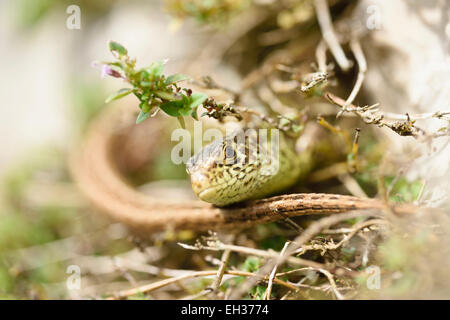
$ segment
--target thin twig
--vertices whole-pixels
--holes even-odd
[[[351,104],[344,109],[342,108],[345,104],[344,100],[328,92],[323,94],[327,100],[341,108],[340,114],[342,112],[352,112],[358,116],[367,124],[373,124],[382,127],[384,126],[389,128],[393,131],[402,136],[412,136],[418,138],[425,135],[425,132],[421,129],[415,126],[414,122],[408,114],[406,114],[406,121],[402,122],[389,122],[384,119],[384,114],[380,112],[379,113],[378,104],[370,106],[358,107]]]
[[[265,296],[264,300],[270,300],[271,293],[272,291],[273,281],[276,275],[276,272],[278,268],[279,264],[276,264],[273,269],[269,278],[269,280],[266,292],[265,291]],[[281,252],[280,251],[280,255],[284,255],[285,252],[288,246],[289,242],[286,242]]]
[[[208,287],[206,288],[200,292],[195,294],[186,296],[180,299],[181,300],[196,300],[212,292],[212,288],[210,287]]]
[[[342,300],[344,299],[344,295],[343,297],[338,290],[333,276],[329,271],[322,269],[318,269],[318,271],[322,273],[327,277],[329,281],[333,292],[338,300]]]
[[[312,224],[299,236],[294,241],[294,243],[291,242],[283,255],[276,255],[276,258],[270,261],[260,268],[257,274],[259,277],[264,276],[270,272],[277,263],[281,264],[286,261],[290,261],[293,257],[291,256],[296,250],[304,245],[308,241],[323,229],[344,220],[357,217],[363,216],[378,215],[375,213],[366,211],[364,212],[355,212],[331,216],[322,219]],[[237,290],[234,293],[231,297],[231,299],[239,299],[252,286],[257,282],[257,277],[251,278]],[[328,269],[325,267],[318,267],[310,266],[317,269]],[[310,265],[312,261],[305,260]],[[307,263],[302,265],[307,266]]]
[[[322,39],[316,49],[316,51],[315,53],[319,72],[323,72],[323,73],[327,71],[326,56],[326,51],[327,47],[325,41]]]
[[[303,230],[303,228],[301,227],[295,222],[283,213],[281,212],[276,212],[281,215],[286,219],[284,220],[287,224],[287,225],[297,232],[297,233],[301,233]]]
[[[423,182],[420,190],[416,200],[415,203],[415,204],[420,205],[422,202],[422,198],[424,194],[424,192],[427,182],[425,179]]]
[[[218,243],[216,247],[205,246],[200,248],[180,243],[177,243],[181,246],[186,249],[195,250],[211,250],[215,251],[224,250],[229,250],[249,255],[259,256],[265,258],[277,258],[281,255],[278,252],[270,250],[263,250],[234,245]],[[288,257],[285,261],[294,265],[308,266],[316,268],[326,268],[323,264],[316,262],[295,257]]]
[[[221,260],[221,264],[217,272],[216,279],[215,278],[213,285],[212,283],[211,289],[215,292],[219,289],[221,282],[227,266],[230,255],[232,251],[228,249],[223,252]]]
[[[378,214],[366,212],[354,212],[350,213],[332,216],[324,218],[310,225],[308,229],[306,229],[304,233],[295,239],[292,243],[292,248],[287,249],[286,255],[290,255],[293,254],[307,242],[323,229],[327,228],[335,224],[345,220],[357,217],[374,215],[378,215]]]
[[[315,7],[320,28],[324,39],[333,55],[340,67],[343,71],[347,71],[351,66],[351,62],[347,58],[337,38],[333,28],[330,13],[327,4],[325,0],[315,0],[314,3]]]
[[[354,177],[347,173],[343,173],[345,174],[338,175],[338,178],[343,184],[350,193],[361,198],[368,198],[367,194],[364,191],[358,183]]]
[[[367,227],[378,224],[388,224],[390,223],[386,220],[380,219],[374,219],[367,221],[363,221],[355,225],[348,234],[344,236],[344,237],[341,241],[336,244],[332,243],[333,244],[327,244],[321,248],[321,249],[328,250],[335,250],[342,246],[343,244],[347,242],[352,238],[361,230]],[[309,250],[314,249],[320,249],[318,248],[312,246],[308,248],[309,247],[302,246],[302,247],[294,251],[294,254],[304,254],[309,248]]]
[[[141,293],[144,294],[180,281],[192,278],[201,277],[211,276],[217,274],[217,270],[208,270],[206,271],[201,271],[193,272],[189,274],[177,277],[162,280],[157,282],[134,288],[128,290],[124,290],[117,293],[113,296],[107,299],[108,300],[121,299]],[[243,271],[230,270],[226,270],[225,274],[248,277],[255,276],[259,278],[264,281],[268,281],[267,277],[260,276],[254,273],[247,272]],[[295,286],[286,282],[275,278],[273,281],[277,284],[282,285],[291,290],[298,290]]]
[[[366,60],[359,41],[357,39],[353,39],[350,43],[350,47],[356,59],[358,66],[358,72],[357,79],[353,88],[349,96],[346,101],[342,107],[341,113],[343,113],[350,104],[352,104],[361,87],[364,80],[367,69],[367,65]],[[337,118],[341,115],[338,113]]]
[[[378,111],[379,104],[376,104],[369,107],[358,107],[352,104],[347,106],[346,111],[351,112],[358,116],[362,117],[358,112],[370,111],[379,113],[382,120],[383,119],[401,121],[411,121],[427,119],[434,118],[439,119],[450,120],[450,111],[438,111],[430,113],[408,114],[401,114],[389,112],[382,112]],[[327,100],[341,108],[345,105],[345,100],[329,92],[325,92],[324,96]]]
[[[311,270],[314,271],[318,271],[326,276],[330,284],[330,287],[335,295],[337,299],[342,300],[345,298],[340,293],[337,288],[337,286],[335,282],[334,277],[329,271],[322,269],[318,269],[307,267],[306,268],[302,268],[282,273],[278,273],[276,277],[287,275],[298,272],[307,271]],[[306,285],[300,283],[296,284],[295,285],[299,287],[303,287],[316,290],[324,290],[323,288]]]

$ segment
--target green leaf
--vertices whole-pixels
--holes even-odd
[[[203,103],[208,97],[206,94],[202,93],[193,93],[190,97],[189,109],[191,110],[197,107]]]
[[[162,61],[160,61],[152,63],[148,70],[153,76],[157,77],[161,76],[163,69],[164,66]]]
[[[152,82],[145,81],[141,81],[140,84],[141,86],[146,87],[150,87],[152,84]]]
[[[265,295],[266,289],[264,286],[259,285],[251,289],[251,292],[253,296],[254,301],[255,300],[261,300],[263,299]]]
[[[121,98],[133,92],[133,89],[129,88],[123,88],[110,95],[105,101],[105,103],[109,103],[110,102]]]
[[[148,101],[143,101],[139,104],[139,108],[143,111],[141,112],[148,113],[150,111],[150,107],[147,102]]]
[[[148,112],[144,112],[141,110],[136,120],[136,124],[138,124],[142,122],[150,117],[150,113]]]
[[[293,124],[292,126],[292,130],[294,133],[298,133],[304,128],[300,125]]]
[[[118,70],[122,70],[124,69],[124,65],[120,62],[116,61],[118,62],[106,62],[102,64],[106,64],[113,68],[113,69]],[[117,68],[114,68],[115,67]]]
[[[175,95],[171,93],[162,91],[155,91],[155,94],[159,97],[163,99],[171,101],[175,101],[176,99]]]
[[[255,272],[259,269],[260,265],[260,259],[256,257],[250,256],[249,258],[248,256],[244,263],[244,270],[248,272]]]
[[[183,81],[189,79],[188,77],[182,74],[176,74],[168,76],[166,80],[165,79],[165,84],[168,85],[178,82]]]
[[[280,235],[273,235],[275,236],[270,236],[265,238],[262,242],[261,244],[262,246],[265,250],[270,249],[276,250],[277,251],[281,251],[283,248],[287,240],[284,236]]]
[[[179,110],[180,115],[187,116],[191,116],[192,114],[192,110],[188,107],[190,106],[182,105],[181,106]]]
[[[279,124],[282,128],[283,127],[286,126],[290,124],[290,120],[286,118],[281,118]]]
[[[160,108],[167,114],[171,116],[178,117],[180,116],[180,112],[181,106],[179,101],[172,101],[160,105]]]
[[[140,75],[139,76],[141,81],[148,80],[150,75],[148,71],[144,69],[143,69],[136,73]]]
[[[181,97],[183,105],[187,107],[188,109],[189,107],[190,101],[190,97],[187,96],[183,94],[181,94]]]
[[[394,202],[411,202],[417,199],[420,193],[422,187],[422,183],[418,180],[414,181],[409,181],[405,178],[401,178],[397,180],[394,186],[391,185],[395,178],[391,176],[385,178],[386,187],[392,186],[392,188],[389,199]]]
[[[197,108],[194,108],[191,113],[192,118],[196,120],[198,120]]]
[[[123,56],[127,54],[127,49],[120,44],[114,41],[110,41],[109,44],[109,48],[111,52],[116,52],[121,56]]]

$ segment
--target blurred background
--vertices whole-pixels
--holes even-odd
[[[104,95],[121,85],[112,79],[100,80],[100,71],[91,66],[92,62],[98,60],[110,60],[111,56],[107,48],[107,42],[113,39],[124,44],[138,56],[141,64],[146,65],[156,60],[170,59],[171,63],[168,68],[176,69],[181,59],[190,59],[202,38],[202,33],[194,28],[190,31],[189,22],[175,32],[170,26],[172,20],[160,1],[63,1],[40,0],[36,1],[1,1],[1,38],[5,48],[2,57],[1,67],[9,76],[1,90],[2,101],[1,114],[1,135],[4,139],[4,147],[0,160],[0,168],[2,172],[19,157],[32,148],[41,146],[49,143],[59,147],[67,146],[79,119],[103,106]],[[72,3],[80,7],[80,29],[69,29],[66,24],[73,11],[65,12]]]
[[[106,241],[102,234],[110,224],[99,219],[92,222],[84,200],[71,182],[66,163],[67,153],[76,142],[91,117],[104,107],[104,100],[111,92],[120,88],[121,84],[111,78],[101,79],[100,69],[91,66],[94,60],[111,60],[111,55],[107,48],[108,41],[113,39],[122,43],[138,58],[140,64],[147,65],[154,61],[171,59],[167,70],[177,70],[177,64],[193,57],[195,50],[205,37],[205,32],[196,31],[189,22],[175,32],[176,26],[170,27],[174,19],[170,17],[160,1],[90,1],[20,0],[22,1],[0,1],[0,37],[3,49],[0,67],[5,72],[0,91],[0,132],[2,148],[0,155],[0,173],[2,184],[2,194],[0,216],[0,298],[67,297],[63,280],[67,278],[66,267],[57,263],[87,253],[116,250],[114,244],[87,249],[93,242],[82,238],[94,236],[97,240]],[[68,9],[70,5],[80,6],[80,29],[68,29],[67,22],[74,11]],[[58,290],[43,288],[42,284],[59,281],[63,289],[61,296]],[[117,245],[118,253],[135,246],[128,241]],[[65,239],[54,247],[33,247],[48,243],[58,239]],[[123,237],[123,231],[112,228],[112,239]],[[15,252],[13,260],[3,259],[10,252]],[[22,253],[13,250],[28,248]]]
[[[205,263],[202,255],[179,249],[171,235],[155,236],[150,245],[144,245],[124,226],[97,215],[74,185],[67,165],[68,153],[79,141],[90,120],[105,107],[104,100],[112,92],[122,87],[120,82],[108,77],[102,80],[100,70],[91,66],[94,60],[112,60],[106,44],[111,39],[124,45],[142,67],[158,60],[170,59],[164,70],[168,74],[183,71],[192,76],[210,75],[235,89],[240,87],[244,75],[253,69],[235,57],[241,54],[237,45],[228,52],[228,63],[209,53],[227,48],[227,39],[238,39],[254,27],[263,35],[257,38],[262,49],[254,56],[248,55],[254,63],[262,61],[269,51],[284,43],[305,19],[298,8],[306,1],[281,1],[277,4],[270,0],[246,1],[226,1],[233,5],[217,11],[196,11],[190,7],[183,7],[179,1],[137,1],[104,0],[88,1],[27,0],[9,1],[0,1],[1,78],[0,83],[0,164],[1,195],[0,202],[0,298],[26,299],[65,298],[101,298],[105,293],[141,284],[159,275],[162,267],[171,268],[167,275],[176,275],[185,270],[202,269]],[[450,92],[450,10],[448,1],[362,1],[349,5],[349,1],[328,1],[331,5],[354,6],[355,17],[366,21],[372,14],[369,7],[378,11],[380,19],[363,41],[368,65],[362,102],[380,102],[384,111],[418,114],[449,110]],[[390,143],[390,159],[416,152],[420,154],[402,174],[410,181],[420,181],[419,184],[397,185],[398,190],[414,188],[414,200],[426,180],[423,203],[430,206],[449,209],[450,151],[447,138],[418,147],[415,142],[385,130],[376,138]],[[75,262],[83,271],[83,290],[67,290],[68,267]],[[409,278],[399,286],[380,297],[406,297],[417,284]],[[67,21],[75,11],[67,10],[73,4],[80,8],[80,28],[70,29]],[[167,172],[175,178],[185,178],[184,168],[167,168],[162,164],[159,168],[162,177]],[[432,284],[425,297],[450,297],[449,287],[435,289]],[[419,125],[426,130],[435,131],[442,127],[442,120],[432,119]],[[266,26],[256,28],[268,15],[282,32],[278,33]],[[160,291],[152,298],[176,298],[177,294]],[[440,243],[445,250],[433,257],[437,260],[450,249],[447,238]],[[187,283],[190,292],[197,292],[204,284]],[[402,246],[389,242],[391,252],[404,252]],[[186,262],[177,265],[171,258],[174,254]],[[206,6],[219,6],[216,1],[204,1]],[[176,235],[191,241],[193,234]],[[441,261],[443,270],[448,264],[448,258]],[[194,19],[183,19],[186,14]],[[137,103],[132,98],[126,103]],[[411,297],[422,297],[415,292]],[[404,263],[394,260],[393,265]],[[175,293],[182,289],[172,288]]]

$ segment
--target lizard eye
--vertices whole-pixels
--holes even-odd
[[[223,148],[223,156],[224,164],[226,165],[233,164],[237,156],[235,151],[233,147],[229,145],[228,145]]]

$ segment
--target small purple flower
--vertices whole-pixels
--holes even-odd
[[[103,78],[107,75],[118,78],[122,78],[122,76],[118,71],[114,70],[108,65],[106,65],[106,64],[102,66],[101,73],[101,77]]]

